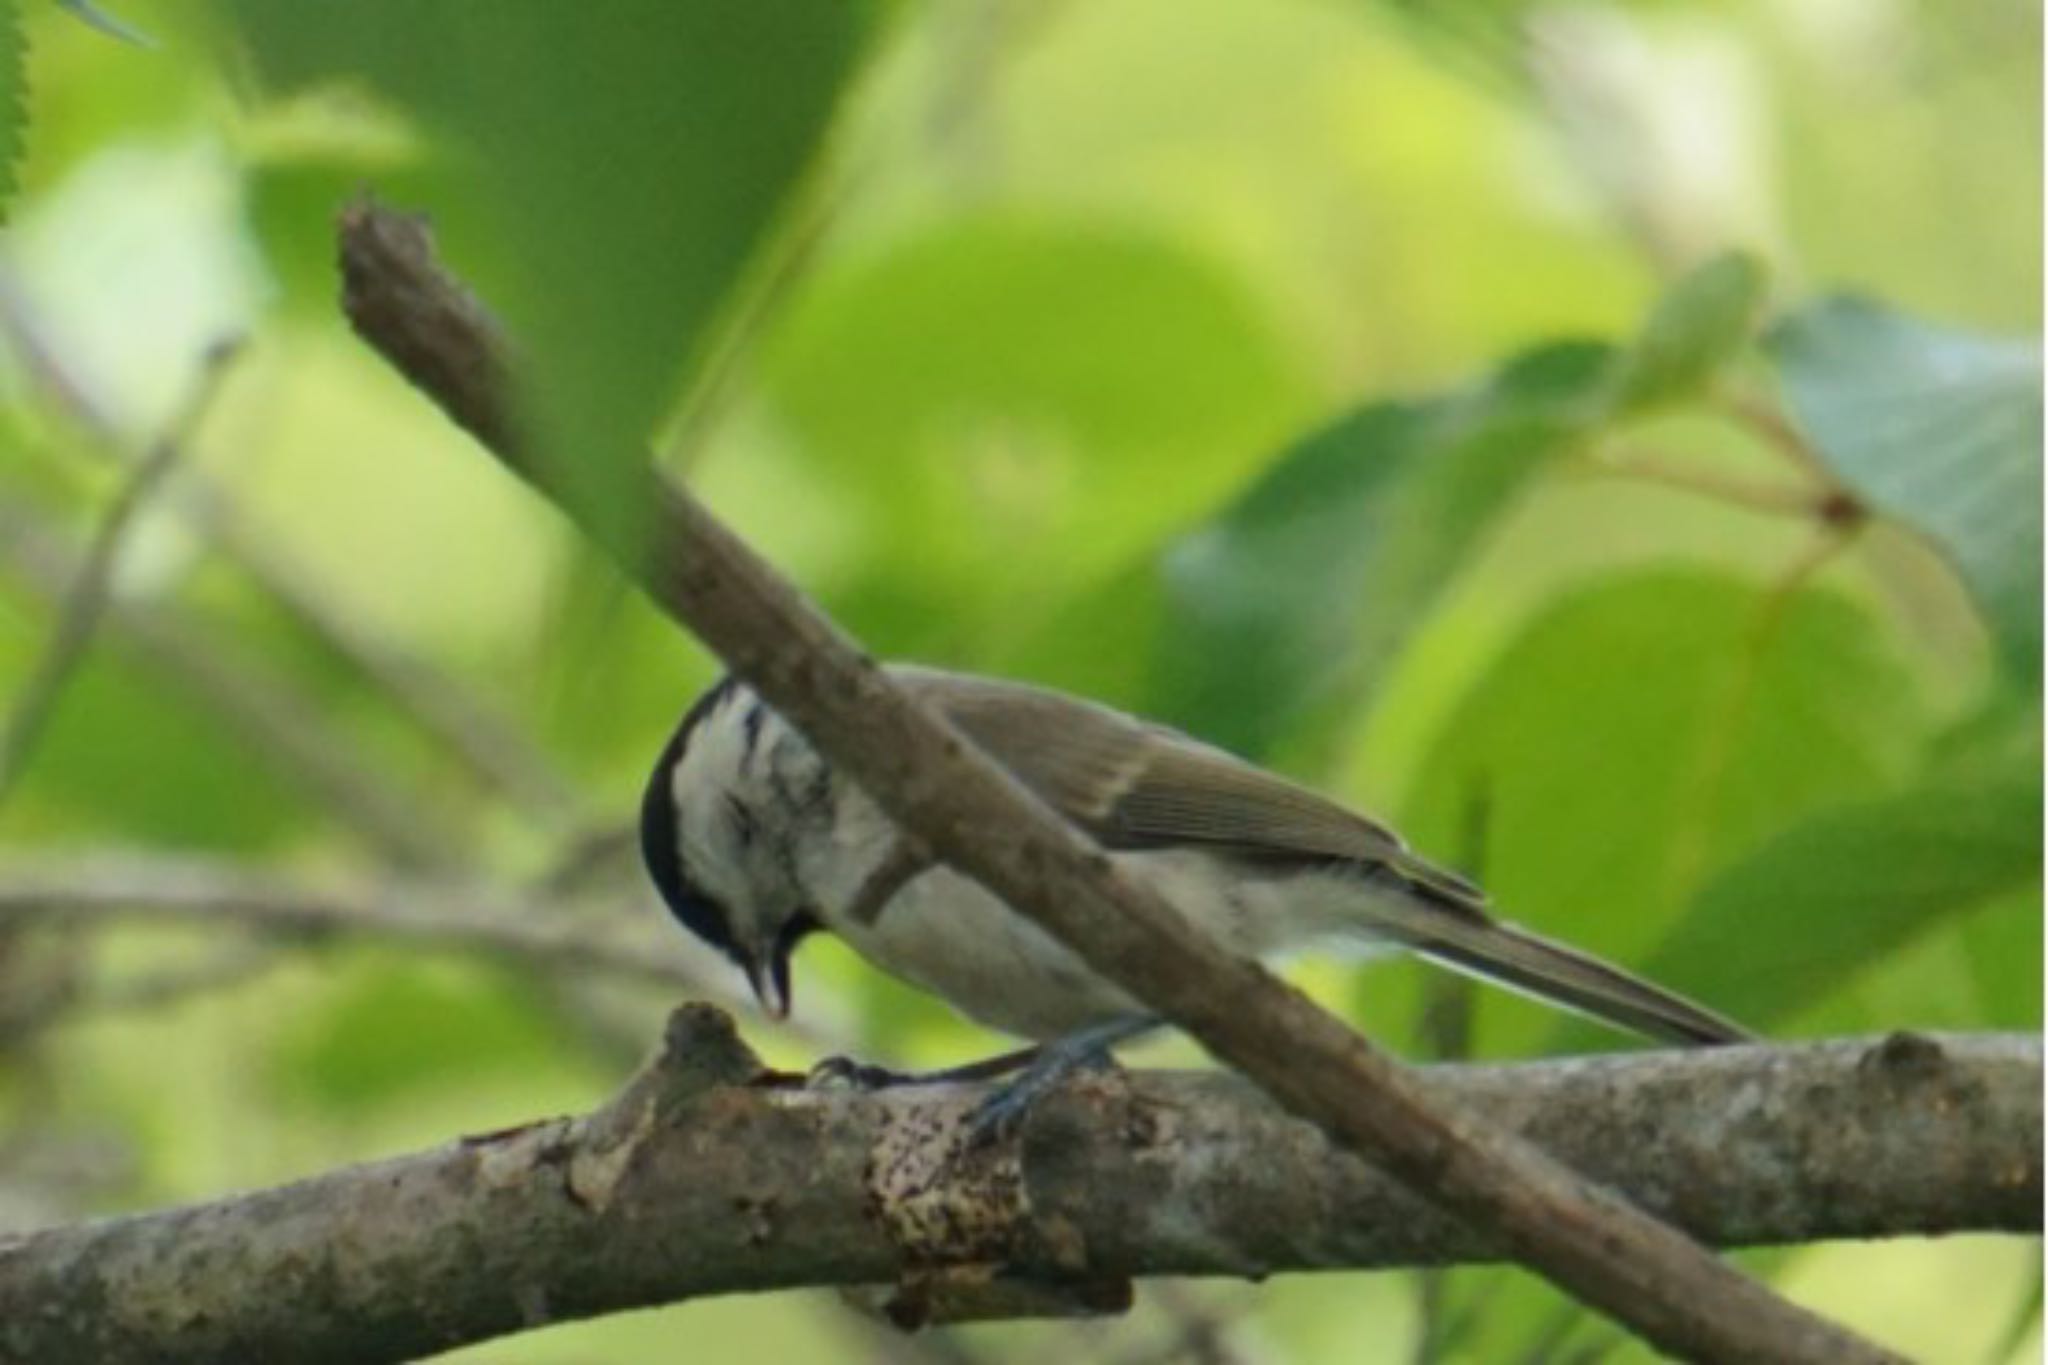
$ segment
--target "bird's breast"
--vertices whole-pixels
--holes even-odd
[[[1136,1010],[1130,998],[1091,971],[1081,960],[969,878],[945,868],[933,868],[913,878],[888,900],[870,922],[827,914],[827,924],[873,965],[941,997],[966,1016],[1000,1031],[1035,1039],[1050,1038]]]
[[[924,871],[900,887],[870,920],[847,912],[856,894],[842,886],[818,901],[826,925],[877,967],[940,996],[962,1013],[995,1029],[1041,1040],[1140,1011],[1140,1006],[1038,927],[969,878],[941,866]],[[1190,922],[1190,928],[1250,957],[1288,948],[1285,917],[1274,916],[1229,868],[1201,851],[1116,854],[1122,871],[1147,883]]]

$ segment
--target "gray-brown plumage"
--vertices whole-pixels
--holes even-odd
[[[1145,877],[1200,930],[1251,956],[1290,951],[1333,936],[1403,947],[1443,964],[1649,1036],[1685,1043],[1726,1043],[1751,1036],[1731,1021],[1602,961],[1492,918],[1480,888],[1412,852],[1390,828],[1187,735],[1084,700],[1028,685],[907,665],[891,673],[1046,802],[1100,842],[1130,874]],[[835,780],[809,745],[744,688],[728,683],[698,704],[657,771],[646,809],[650,868],[672,856],[677,870],[663,890],[680,917],[742,960],[760,987],[786,1001],[788,953],[805,927],[831,928],[877,964],[944,996],[967,1013],[1008,1030],[1042,1038],[1129,1013],[1136,1005],[974,883],[925,859],[857,789]],[[832,797],[810,808],[800,795],[828,789]]]

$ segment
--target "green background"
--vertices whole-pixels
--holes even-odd
[[[82,545],[136,457],[189,405],[206,345],[248,339],[120,556],[119,601],[0,802],[0,867],[169,855],[324,887],[441,878],[509,914],[571,916],[738,983],[664,920],[629,857],[604,856],[669,728],[716,666],[350,337],[334,311],[333,213],[360,185],[431,213],[449,257],[514,327],[539,377],[528,413],[606,533],[632,541],[631,463],[648,444],[877,654],[1001,672],[1094,694],[1232,746],[1396,822],[1425,852],[1475,871],[1511,917],[1640,968],[1772,1034],[2040,1026],[2040,14],[2036,5],[1424,5],[1216,0],[506,4],[128,0],[118,13],[153,45],[117,42],[56,5],[0,3],[0,157],[7,193],[0,285],[0,697],[17,696],[46,645],[61,593],[24,571],[21,533]],[[598,1102],[655,1035],[670,992],[377,938],[294,939],[152,925],[0,927],[0,1228],[197,1199]],[[1412,1360],[1426,1300],[1410,1273],[1147,1287],[1127,1321],[976,1328],[946,1339],[972,1359],[1180,1359],[1189,1322],[1214,1321],[1236,1360]],[[1931,1361],[2029,1360],[2039,1355],[2037,1245],[1966,1237],[1745,1255],[1792,1296]],[[451,1359],[550,1362],[776,1352],[829,1359],[942,1348],[888,1343],[820,1294],[704,1302],[480,1345]],[[966,1059],[998,1044],[822,941],[801,955],[798,1031],[744,1017],[749,1040],[783,1063],[841,1048],[909,1064]],[[1644,1358],[1520,1271],[1465,1270],[1441,1281],[1442,1360]],[[1433,1056],[1443,990],[1420,968],[1310,962],[1296,976],[1401,1053]],[[345,641],[424,666],[497,741],[495,776],[458,757]],[[1489,1059],[1626,1044],[1511,997],[1471,996],[1470,1051]],[[268,739],[180,653],[284,698],[314,759]],[[397,834],[337,799],[326,760],[402,816]],[[571,887],[545,881],[595,835],[600,852]]]

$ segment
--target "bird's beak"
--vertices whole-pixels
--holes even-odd
[[[786,1018],[791,1007],[787,955],[772,953],[765,956],[749,957],[745,965],[748,980],[760,1006],[769,1017],[779,1021]]]

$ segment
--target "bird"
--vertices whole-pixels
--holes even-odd
[[[1739,1023],[1600,959],[1497,918],[1479,886],[1417,853],[1387,825],[1195,737],[1097,702],[1031,684],[911,664],[885,665],[892,681],[931,709],[1181,913],[1185,926],[1242,955],[1270,960],[1328,944],[1367,954],[1406,950],[1443,966],[1653,1039],[1686,1046],[1752,1041]],[[1030,1065],[1005,1111],[1021,1107],[1071,1069],[1159,1023],[1141,1004],[970,877],[928,857],[870,797],[736,675],[725,676],[691,704],[659,755],[642,797],[640,840],[648,874],[675,919],[739,966],[765,1013],[779,1020],[792,1006],[792,956],[809,935],[832,932],[874,966],[942,999],[971,1020],[1039,1046],[1008,1055]]]

